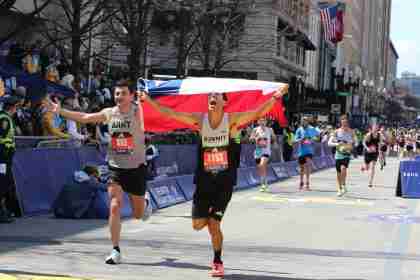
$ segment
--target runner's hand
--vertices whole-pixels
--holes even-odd
[[[52,101],[49,97],[42,103],[44,107],[45,108],[49,111],[53,113],[58,113],[61,109],[61,104],[58,102],[56,102]]]
[[[273,97],[277,99],[282,97],[283,96],[288,93],[289,85],[287,84],[283,86],[278,89],[273,95]]]
[[[137,91],[137,95],[140,102],[145,102],[143,101],[147,100],[148,96],[146,92],[144,91]]]

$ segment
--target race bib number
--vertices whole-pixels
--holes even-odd
[[[134,143],[133,136],[129,133],[118,133],[113,135],[111,143],[112,145],[112,149],[115,153],[120,154],[132,154],[134,151]]]
[[[219,172],[227,169],[228,167],[228,155],[226,150],[211,149],[211,150],[204,151],[204,170],[208,172]]]
[[[265,138],[261,138],[256,141],[256,145],[260,148],[266,148],[268,145],[268,140]]]
[[[312,143],[312,141],[308,139],[305,139],[302,143],[305,145],[311,145]]]
[[[372,145],[367,148],[369,148],[369,152],[372,153],[376,153],[377,151],[377,150],[376,146]]]

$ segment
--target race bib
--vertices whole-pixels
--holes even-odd
[[[204,156],[203,160],[204,164],[204,170],[208,172],[218,172],[226,170],[228,167],[228,155],[226,150],[222,150],[218,149],[214,148],[216,149],[211,149],[204,151]]]
[[[118,154],[132,154],[134,151],[134,142],[133,137],[130,133],[124,132],[126,133],[117,133],[112,136],[112,138],[111,143],[113,152],[117,153]]]
[[[305,139],[302,143],[306,145],[311,145],[312,143],[312,141],[308,139]]]
[[[377,150],[376,146],[372,145],[367,148],[369,148],[369,152],[372,153],[378,152],[377,151]]]

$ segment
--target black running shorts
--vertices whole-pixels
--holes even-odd
[[[264,154],[260,157],[255,159],[256,164],[259,165],[261,161],[261,158],[265,157],[266,158],[269,160],[270,160],[270,155]]]
[[[217,175],[205,175],[206,179],[200,178],[196,183],[196,189],[193,197],[192,214],[192,219],[209,218],[213,218],[216,220],[221,221],[229,203],[231,199],[233,191],[233,185],[231,181],[224,176],[220,176],[216,174]]]
[[[377,153],[365,153],[365,154],[364,158],[365,164],[369,164],[374,161],[378,161],[379,154]]]
[[[341,172],[341,168],[343,165],[346,169],[347,168],[349,167],[350,159],[350,158],[346,158],[342,159],[336,159],[336,169],[339,174]]]
[[[313,157],[313,155],[311,154],[307,154],[309,155],[302,156],[298,158],[298,161],[299,165],[303,165],[307,163],[308,159],[312,159]]]
[[[110,174],[109,183],[114,183],[119,184],[126,193],[139,196],[144,196],[146,191],[146,166],[142,163],[138,168],[130,169],[122,169],[109,166]]]

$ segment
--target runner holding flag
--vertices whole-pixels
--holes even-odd
[[[201,230],[207,227],[210,235],[214,253],[214,257],[210,274],[216,277],[224,277],[224,266],[222,260],[223,235],[221,228],[221,222],[232,195],[236,168],[236,160],[234,155],[232,142],[240,127],[258,119],[269,113],[275,104],[288,90],[288,85],[284,85],[277,90],[270,99],[253,111],[236,113],[225,113],[225,106],[228,100],[228,94],[218,92],[208,93],[208,109],[206,113],[194,113],[178,112],[160,104],[149,97],[144,89],[138,93],[141,100],[163,115],[198,129],[201,136],[198,152],[198,165],[196,169],[194,181],[196,185],[196,190],[193,197],[192,218],[192,225],[194,230]]]

